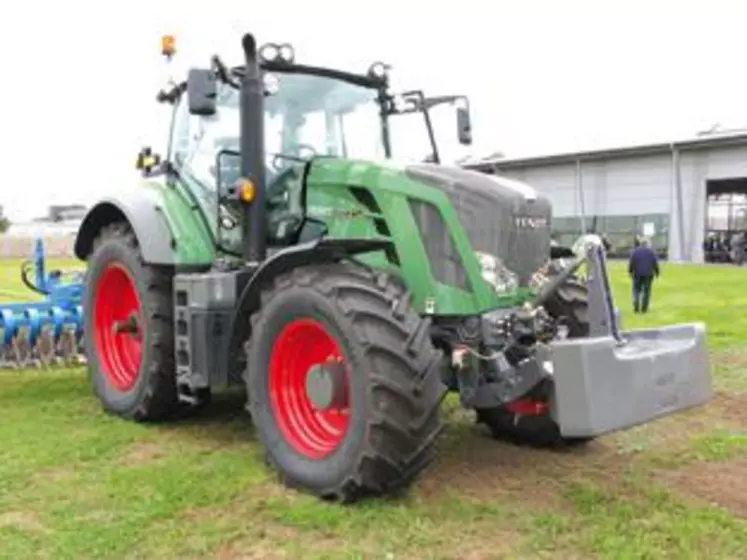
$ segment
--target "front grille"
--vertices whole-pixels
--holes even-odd
[[[450,231],[447,227],[438,209],[429,203],[414,199],[410,199],[409,204],[428,257],[432,275],[440,283],[457,287],[466,291],[470,290],[469,280],[461,257],[456,247]]]
[[[526,284],[533,273],[546,262],[550,251],[550,238],[549,223],[541,227],[532,228],[527,226],[519,227],[516,221],[526,223],[525,217],[544,218],[549,222],[549,217],[544,216],[542,212],[532,212],[533,208],[506,208],[496,201],[487,200],[473,193],[462,193],[458,196],[450,196],[461,223],[475,250],[493,255],[501,259],[507,267],[518,275],[522,285]]]
[[[457,168],[414,166],[407,170],[414,177],[440,188],[449,198],[474,249],[500,258],[508,268],[517,274],[522,285],[526,285],[533,273],[546,263],[550,252],[550,237],[551,207],[549,201],[540,195],[530,198],[497,184],[490,176]]]

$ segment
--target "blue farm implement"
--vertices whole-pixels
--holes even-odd
[[[38,238],[35,245],[33,260],[24,262],[21,267],[21,279],[26,288],[42,297],[37,301],[6,303],[0,302],[0,368],[14,368],[47,367],[60,364],[72,365],[84,362],[82,343],[83,337],[83,315],[81,306],[84,288],[84,274],[80,272],[67,273],[56,269],[46,274],[44,242]]]

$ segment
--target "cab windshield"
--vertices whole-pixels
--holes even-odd
[[[309,74],[276,72],[265,74],[265,84],[268,94],[265,98],[265,140],[267,179],[269,191],[274,177],[300,159],[307,159],[314,156],[333,156],[345,158],[375,160],[385,157],[380,108],[377,100],[378,90],[350,83],[334,78]],[[204,191],[212,191],[219,182],[224,186],[239,177],[239,90],[219,81],[216,113],[209,117],[190,115],[186,101],[182,100],[177,110],[173,133],[172,159],[180,170],[198,182]],[[215,169],[218,154],[224,150],[228,152],[221,157],[220,170]]]
[[[306,158],[315,155],[333,156],[354,159],[378,159],[384,157],[384,149],[377,90],[332,78],[308,74],[276,74],[266,74],[266,85],[270,94],[265,100],[265,146],[268,153]]]

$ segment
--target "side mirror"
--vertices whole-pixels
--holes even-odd
[[[189,109],[190,114],[194,115],[207,116],[215,114],[216,110],[217,84],[213,71],[201,69],[191,69],[188,74],[187,85],[187,90]]]
[[[472,134],[470,113],[468,108],[462,107],[457,107],[457,117],[458,137],[460,144],[467,145],[471,145],[472,141]]]

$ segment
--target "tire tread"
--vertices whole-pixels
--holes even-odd
[[[279,277],[271,290],[262,295],[266,305],[291,287],[303,287],[314,290],[330,300],[351,322],[356,340],[368,365],[379,364],[375,371],[366,372],[369,388],[369,414],[366,431],[372,435],[363,444],[344,477],[333,487],[307,488],[322,497],[349,503],[371,495],[386,494],[406,487],[432,462],[437,439],[443,428],[438,411],[447,391],[440,378],[438,365],[441,352],[433,347],[427,335],[430,319],[418,315],[409,305],[410,297],[402,285],[385,274],[346,263],[303,267]],[[287,486],[298,487],[298,482],[281,472],[281,478]],[[253,325],[263,320],[263,311],[261,307],[251,318]],[[279,465],[268,456],[271,467],[279,471]],[[248,355],[256,341],[250,340],[247,346]],[[250,395],[249,411],[253,412],[255,405]],[[399,413],[386,413],[395,407]],[[251,373],[247,370],[247,385]]]
[[[142,309],[151,331],[151,341],[150,362],[147,367],[146,387],[142,397],[135,407],[123,415],[139,422],[163,420],[171,416],[178,407],[173,346],[173,322],[172,287],[173,270],[169,267],[147,264],[143,260],[138,241],[129,224],[119,222],[105,226],[93,243],[92,260],[103,244],[116,243],[123,245],[126,251],[133,255],[139,264],[137,274],[141,274],[146,288]],[[109,409],[104,396],[97,390],[95,391],[105,408]],[[90,375],[95,375],[93,361],[88,361]]]

